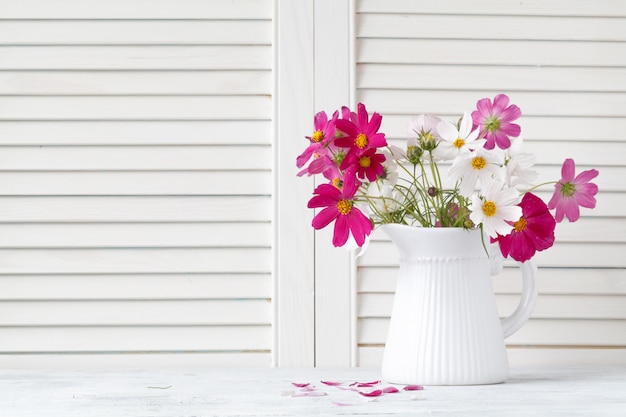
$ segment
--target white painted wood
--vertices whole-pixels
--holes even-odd
[[[4,274],[0,276],[0,301],[19,301],[94,300],[200,300],[245,299],[268,299],[272,297],[270,273],[243,274],[239,273],[151,274],[127,274],[66,274],[56,275],[48,274],[30,275],[24,274],[16,275]]]
[[[186,223],[140,223],[134,224],[120,223],[80,224],[70,223],[44,224],[0,224],[0,247],[9,248],[128,248],[138,247],[162,248],[177,247],[267,247],[271,247],[271,222],[246,223],[242,222],[233,223],[221,222],[214,223],[198,222],[188,222]]]
[[[5,70],[174,70],[270,70],[272,49],[266,45],[213,45],[209,46],[187,45],[179,45],[167,46],[155,45],[150,47],[144,46],[54,46],[54,54],[50,54],[50,47],[42,46],[0,46],[0,69]]]
[[[211,0],[211,7],[207,7],[205,0],[184,0],[173,2],[166,0],[143,0],[131,2],[124,0],[112,0],[102,3],[96,0],[62,0],[62,4],[52,4],[45,0],[21,0],[17,2],[10,0],[1,0],[0,7],[5,18],[18,19],[228,19],[272,19],[272,0]]]
[[[207,351],[243,351],[247,350],[268,352],[272,342],[269,326],[108,326],[99,327],[73,326],[71,327],[7,327],[2,330],[4,335],[0,342],[0,352],[4,354],[18,354],[27,350],[30,354],[45,353],[113,353],[130,352],[153,353],[172,351],[180,352]]]
[[[362,13],[406,13],[441,14],[498,15],[507,15],[570,16],[622,17],[626,16],[626,7],[623,3],[610,0],[601,0],[591,3],[584,0],[567,1],[563,0],[546,2],[541,0],[532,0],[521,3],[514,0],[506,0],[495,3],[485,0],[474,1],[471,7],[460,8],[465,3],[461,1],[433,2],[424,3],[407,0],[389,0],[383,4],[375,0],[359,0],[357,4],[357,12]]]
[[[351,327],[351,253],[344,249],[335,248],[332,244],[332,226],[315,233],[315,365],[322,367],[347,367],[351,365],[352,332]],[[325,111],[329,114],[345,105],[350,105],[350,57],[349,53],[350,11],[348,0],[316,0],[314,9],[315,17],[314,37],[315,53],[314,93],[315,111]],[[313,128],[313,118],[310,114],[309,131]],[[316,185],[327,181],[322,178],[316,178]]]
[[[103,172],[80,172],[56,171],[40,172],[36,171],[26,172],[12,172],[0,172],[0,194],[9,195],[49,195],[53,196],[64,195],[72,196],[81,195],[127,195],[132,196],[147,195],[271,195],[270,171],[178,171],[168,172],[150,171],[128,172],[119,171]],[[223,180],[227,177],[228,181]]]
[[[8,145],[44,145],[48,144],[63,145],[147,145],[163,144],[168,145],[212,144],[219,145],[230,144],[234,145],[245,144],[271,144],[271,120],[242,120],[164,121],[160,120],[138,121],[30,121],[0,121],[0,143]]]
[[[271,71],[264,70],[256,71],[197,71],[28,71],[0,71],[0,94],[64,95],[126,95],[130,94],[147,95],[199,95],[216,94],[245,95],[271,94]]]
[[[557,243],[553,248],[535,257],[540,267],[538,279],[539,299],[531,322],[507,341],[512,363],[624,363],[626,359],[626,325],[624,305],[626,278],[624,224],[624,139],[620,132],[626,129],[623,48],[626,5],[608,1],[592,2],[525,2],[503,1],[495,3],[450,1],[428,3],[397,0],[382,3],[368,0],[356,1],[356,99],[383,114],[382,129],[393,144],[404,146],[407,123],[413,115],[428,111],[453,121],[464,110],[472,110],[477,99],[505,92],[522,110],[521,126],[527,150],[537,154],[539,182],[560,179],[560,164],[567,157],[575,158],[579,170],[597,168],[600,172],[597,210],[583,210],[581,222],[559,224],[556,231]],[[384,236],[377,235],[365,256],[360,258],[358,268],[359,365],[379,366],[386,333],[385,319],[389,314],[397,273],[396,251]],[[521,283],[518,269],[507,267],[501,275],[493,280],[501,315],[506,315],[516,303]],[[546,201],[550,199],[552,187],[548,186],[537,192]]]
[[[242,119],[265,120],[270,118],[271,104],[271,97],[255,96],[203,96],[149,97],[127,96],[122,97],[100,96],[60,97],[38,96],[0,97],[0,109],[2,109],[2,120],[52,120],[56,119],[71,120],[155,120],[178,120],[211,119],[223,120]]]
[[[276,137],[275,213],[276,225],[275,233],[276,253],[275,263],[276,279],[276,292],[274,364],[283,367],[315,366],[315,271],[314,234],[310,224],[313,214],[305,207],[314,184],[312,178],[296,178],[295,158],[303,151],[306,141],[304,137],[310,129],[311,118],[314,113],[313,98],[314,68],[314,2],[310,0],[303,1],[275,0],[276,27],[275,86],[276,99],[275,103]]]
[[[376,369],[272,369],[268,370],[202,369],[192,365],[188,368],[151,371],[126,370],[82,372],[63,370],[43,372],[5,371],[0,380],[0,388],[6,394],[0,410],[9,415],[36,417],[44,413],[55,415],[88,417],[114,414],[163,416],[182,415],[238,416],[245,415],[265,416],[286,415],[294,416],[369,415],[405,416],[418,414],[479,416],[530,415],[570,415],[614,417],[622,416],[626,400],[623,393],[623,381],[626,374],[625,366],[573,366],[525,367],[513,368],[508,383],[475,387],[429,386],[418,392],[401,391],[376,398],[363,398],[353,391],[321,386],[319,380],[342,380],[346,385],[355,381],[370,381],[380,379],[380,372]],[[317,391],[326,395],[315,397],[293,397],[300,391],[291,384],[296,381],[308,382],[316,386]]]
[[[125,20],[121,21],[107,20],[48,20],[40,21],[24,20],[4,21],[0,22],[0,44],[9,45],[151,45],[197,45],[201,44],[234,45],[272,45],[272,23],[270,19],[249,21],[243,20],[236,21],[220,20],[190,20],[186,21],[176,20]]]
[[[271,248],[185,248],[177,247],[175,248],[153,248],[71,249],[0,249],[0,274],[70,274],[113,273],[117,274],[132,273],[142,274],[159,273],[269,273],[271,269]]]
[[[272,166],[272,154],[270,146],[223,146],[216,146],[105,146],[74,147],[64,146],[53,146],[3,147],[0,156],[0,166],[2,171],[17,171],[96,170],[101,171],[118,170],[131,171],[154,170],[164,171],[175,170],[221,170],[225,171],[270,170]]]
[[[69,196],[65,197],[53,196],[28,196],[8,197],[0,197],[0,217],[5,222],[37,222],[41,223],[60,222],[64,223],[73,222],[190,222],[238,222],[271,221],[272,214],[269,196]]]

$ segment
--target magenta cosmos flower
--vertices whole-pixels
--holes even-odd
[[[358,112],[356,120],[340,119],[336,120],[336,128],[345,134],[345,135],[336,139],[334,143],[337,147],[349,148],[346,157],[342,163],[341,169],[347,169],[350,160],[356,155],[357,157],[369,149],[387,146],[385,134],[377,132],[382,122],[382,116],[377,113],[373,113],[370,120],[365,105],[358,103]]]
[[[541,251],[547,249],[553,245],[555,238],[554,232],[556,223],[545,203],[538,197],[531,193],[526,193],[523,197],[519,205],[522,209],[522,215],[519,220],[513,223],[513,230],[506,236],[499,235],[493,240],[498,242],[501,252],[504,257],[510,257],[517,261],[524,262],[532,258],[537,251]]]
[[[556,209],[555,216],[557,222],[561,222],[565,216],[570,222],[574,222],[578,220],[580,216],[579,207],[595,208],[596,204],[595,196],[598,191],[598,185],[589,182],[594,178],[598,176],[599,172],[595,169],[585,170],[575,177],[575,162],[569,158],[564,161],[561,172],[563,177],[555,186],[554,194],[548,204],[549,209]]]
[[[375,181],[384,174],[384,168],[383,163],[386,159],[385,155],[376,152],[376,149],[371,148],[358,155],[354,154],[347,156],[342,165],[347,165],[345,177],[347,181],[360,181],[366,178],[371,182]]]
[[[336,111],[330,121],[324,111],[320,111],[314,117],[314,126],[315,130],[312,135],[305,137],[310,141],[310,145],[306,148],[302,154],[297,157],[296,162],[297,167],[300,168],[305,165],[313,155],[327,146],[329,142],[333,140],[335,136],[335,125],[338,114]]]
[[[484,146],[485,149],[493,149],[496,145],[502,149],[507,149],[511,146],[510,137],[518,137],[521,132],[520,126],[511,122],[517,119],[521,116],[521,110],[515,105],[509,105],[509,97],[504,94],[499,94],[494,98],[493,102],[488,98],[483,98],[477,102],[477,109],[472,114],[473,123],[480,128],[479,137],[483,137],[487,140]]]
[[[357,188],[355,183],[346,182],[343,188],[339,189],[331,184],[323,184],[318,186],[315,190],[314,195],[308,203],[308,208],[320,208],[324,207],[314,218],[311,225],[317,230],[324,228],[335,220],[333,239],[333,245],[336,247],[342,246],[347,242],[350,232],[359,246],[363,246],[366,238],[371,232],[373,228],[371,221],[355,206],[353,198]]]

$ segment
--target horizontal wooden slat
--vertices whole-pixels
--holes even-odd
[[[619,67],[626,65],[626,43],[598,42],[573,42],[567,43],[556,41],[484,40],[439,40],[407,39],[362,39],[357,42],[357,51],[356,62],[361,63],[436,64],[471,64],[516,66],[517,65],[573,66],[594,67],[600,66]]]
[[[218,351],[202,353],[191,352],[171,353],[154,353],[104,354],[43,354],[39,353],[31,354],[0,354],[0,369],[19,369],[56,370],[79,369],[83,370],[96,369],[105,369],[109,370],[120,369],[167,369],[232,368],[253,367],[258,368],[271,366],[272,357],[270,351],[255,351],[229,352]]]
[[[113,273],[267,273],[271,271],[271,250],[267,248],[247,248],[243,249],[225,248],[199,249],[200,248],[150,249],[33,249],[29,250],[13,249],[0,249],[0,274],[70,274]]]
[[[415,2],[411,0],[390,0],[383,3],[376,0],[361,0],[356,3],[356,12],[361,13],[412,13],[435,14],[441,13],[450,14],[507,15],[571,16],[626,16],[626,5],[609,0],[599,0],[592,3],[584,0],[556,1],[529,0],[521,3],[515,0],[505,0],[494,3],[488,0],[478,0],[472,2],[472,7],[460,7],[466,6],[466,2],[458,1],[434,2]]]
[[[370,38],[416,38],[471,39],[486,39],[507,40],[511,39],[532,40],[549,40],[572,41],[581,40],[604,41],[626,41],[626,19],[612,17],[608,18],[582,17],[561,18],[555,25],[555,18],[547,16],[510,16],[466,15],[398,14],[377,13],[359,15],[356,36]]]
[[[600,364],[609,365],[626,364],[626,348],[594,348],[590,349],[582,348],[518,348],[510,345],[507,350],[509,362],[511,368],[525,366],[544,366],[548,364],[551,366],[564,365],[578,365],[591,364],[595,365]],[[372,368],[381,366],[384,347],[377,347],[365,346],[358,348],[358,367],[368,367]]]
[[[203,351],[218,350],[222,351],[235,350],[266,350],[271,348],[271,331],[269,326],[214,326],[126,327],[105,326],[107,327],[58,327],[0,328],[0,352],[68,352],[110,352],[115,353],[132,352],[155,353],[161,351]]]
[[[28,172],[8,172],[0,173],[0,194],[5,195],[212,195],[271,195],[271,175],[269,171],[226,172],[222,171],[205,172],[201,171],[189,172]],[[228,181],[224,181],[226,173]]]
[[[550,295],[540,294],[532,314],[532,318],[543,319],[626,319],[626,296],[578,295]],[[393,293],[366,293],[359,295],[358,316],[362,318],[383,318],[390,317],[394,298]],[[501,317],[506,317],[514,311],[519,302],[519,295],[497,295],[496,300]]]
[[[510,96],[512,102],[521,108],[524,115],[533,116],[576,116],[619,117],[626,116],[626,93],[592,93],[578,92],[574,93],[554,92],[547,94],[540,92],[517,92]],[[466,110],[472,110],[477,100],[486,96],[492,98],[492,94],[458,91],[427,91],[395,90],[360,90],[359,99],[381,114],[405,114],[410,115],[424,113],[444,114],[457,112],[460,116]]]
[[[225,45],[230,44],[271,44],[272,36],[271,20],[254,20],[250,21],[240,20],[229,21],[225,20],[170,20],[162,21],[128,20],[121,21],[107,20],[2,20],[0,24],[0,44],[13,45],[123,45],[180,44],[184,45],[205,44]]]
[[[224,46],[101,46],[97,47],[79,46],[22,46],[0,47],[0,70],[117,70],[267,70],[271,69],[272,61],[272,51],[270,46],[260,45],[246,46],[226,45]]]
[[[523,115],[519,122],[522,129],[522,136],[527,140],[558,140],[568,143],[572,141],[586,141],[590,146],[595,141],[623,141],[623,135],[619,132],[626,131],[626,118],[592,117],[578,118],[574,117],[536,116]],[[411,118],[419,114],[416,104],[409,115],[398,115],[383,113],[383,119],[380,131],[384,132],[391,137],[402,138],[407,138],[407,127]],[[496,94],[474,94],[471,100],[467,102],[462,102],[456,98],[452,101],[457,108],[450,114],[439,114],[439,116],[447,120],[453,120],[462,116],[463,111],[473,111],[476,101],[484,97],[492,97]],[[380,112],[376,107],[368,105],[368,110]],[[515,94],[509,94],[513,101],[515,101]],[[431,110],[426,111],[430,113],[435,113]]]
[[[188,222],[211,221],[225,222],[242,221],[270,221],[272,217],[272,208],[270,196],[170,196],[166,197],[148,196],[137,197],[127,196],[123,197],[117,196],[102,197],[86,196],[54,197],[0,197],[0,221],[5,222]]]
[[[539,268],[537,278],[538,291],[542,294],[569,294],[626,295],[626,269],[619,269],[583,268],[579,269],[569,268]],[[359,268],[359,275],[357,291],[361,293],[391,293],[395,291],[397,281],[398,267],[383,267],[381,268]],[[521,273],[518,267],[507,267],[498,275],[492,278],[494,292],[501,294],[519,294],[521,290]]]
[[[84,275],[0,275],[0,300],[121,300],[202,299],[223,299],[272,298],[271,274],[141,274],[137,275],[123,274],[104,275],[100,274]]]
[[[516,333],[506,340],[507,344],[517,345],[550,346],[626,346],[626,320],[589,320],[531,319]],[[371,318],[369,319],[359,319],[358,324],[358,341],[359,345],[380,344],[385,344],[389,319]]]
[[[172,121],[152,120],[150,121],[0,121],[0,145],[24,145],[28,144],[43,145],[50,144],[69,145],[73,144],[82,145],[147,145],[164,144],[168,145],[211,144],[219,145],[254,144],[271,144],[271,120],[235,120],[187,121]],[[302,134],[302,144],[306,140]]]
[[[18,171],[97,170],[101,171],[118,170],[130,171],[153,170],[200,170],[205,169],[229,171],[234,170],[271,170],[272,150],[269,146],[124,146],[120,147],[106,146],[75,147],[71,146],[4,146],[0,152],[0,171]]]
[[[89,96],[71,96],[65,97],[39,96],[33,97],[5,96],[0,98],[0,118],[6,120],[53,120],[57,119],[68,120],[105,120],[109,119],[120,120],[144,120],[165,119],[169,120],[218,119],[228,119],[232,120],[247,119],[265,120],[271,118],[271,99],[267,96],[210,96],[196,97],[186,96],[166,97],[162,96],[148,97],[127,96],[121,97],[101,96],[97,97]]]
[[[356,80],[358,89],[372,89],[377,88],[423,90],[462,90],[507,91],[511,92],[524,91],[567,91],[578,92],[582,91],[617,92],[626,92],[626,68],[578,67],[543,67],[539,66],[529,67],[458,65],[453,66],[433,65],[400,65],[378,64],[359,64],[357,68]]]
[[[269,325],[271,321],[271,305],[268,300],[195,300],[173,301],[91,301],[0,301],[0,327],[61,326],[113,326],[130,325],[134,326],[189,325]]]
[[[0,224],[0,247],[9,248],[126,248],[140,247],[144,248],[173,247],[270,247],[272,242],[272,230],[270,222],[240,223],[190,223],[143,223],[139,224],[119,223],[84,224],[6,224]]]
[[[586,245],[580,243],[558,242],[546,251],[537,253],[534,258],[538,266],[551,267],[573,267],[626,268],[626,260],[623,256],[626,250],[626,242],[616,243],[590,243]],[[359,264],[364,267],[373,266],[393,266],[398,264],[398,255],[397,250],[391,242],[380,242],[374,241],[370,245],[366,254],[360,258]]]
[[[124,0],[110,0],[104,3],[94,0],[64,0],[61,7],[43,0],[21,0],[17,2],[10,0],[1,0],[0,7],[4,18],[23,19],[156,19],[207,19],[268,19],[272,17],[272,4],[270,0],[211,0],[211,7],[207,7],[206,0],[181,0],[174,2],[166,0],[135,1],[131,2]]]
[[[271,94],[271,71],[108,71],[1,71],[0,76],[0,94],[7,95],[173,95],[188,94],[192,95],[209,94],[240,95]]]

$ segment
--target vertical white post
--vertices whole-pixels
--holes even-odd
[[[312,211],[305,208],[314,186],[312,178],[296,178],[295,158],[304,150],[306,143],[303,136],[312,130],[314,74],[314,41],[313,34],[314,0],[275,0],[275,63],[274,67],[275,85],[274,95],[275,151],[275,214],[274,218],[275,230],[275,283],[274,354],[274,366],[289,367],[315,366],[314,290],[314,233],[311,227]]]
[[[320,367],[349,367],[351,363],[351,261],[350,253],[344,249],[332,247],[332,226],[316,233],[315,250],[315,364]],[[349,0],[315,0],[314,38],[315,52],[314,91],[315,111],[325,110],[329,115],[343,105],[350,106],[350,49],[349,45],[350,27],[350,14]]]

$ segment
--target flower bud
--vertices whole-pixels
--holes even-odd
[[[423,154],[423,149],[418,146],[408,146],[406,156],[407,154],[407,160],[413,164],[415,165],[419,163]]]
[[[432,186],[428,188],[427,192],[430,197],[434,197],[437,196],[438,192],[437,188],[433,186]]]
[[[429,132],[422,132],[419,136],[419,142],[422,148],[426,151],[430,151],[434,150],[437,146],[437,141],[433,135]]]

